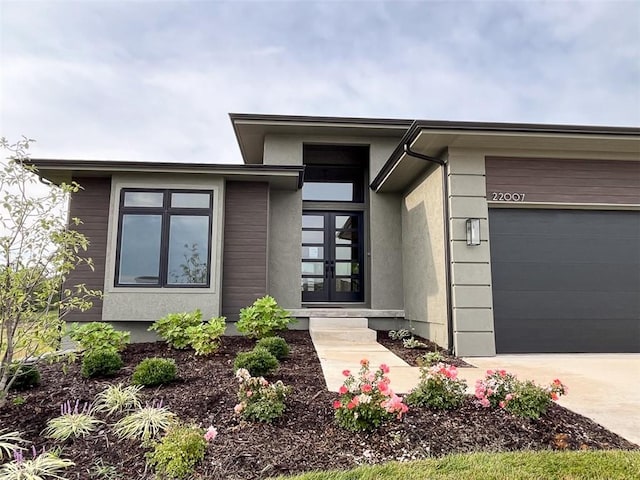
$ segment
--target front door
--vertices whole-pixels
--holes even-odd
[[[363,212],[329,211],[304,211],[302,219],[302,262],[301,267],[302,277],[301,282],[303,302],[364,302],[364,275],[363,271],[364,257]]]

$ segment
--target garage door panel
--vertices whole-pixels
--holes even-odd
[[[568,319],[596,319],[600,318],[616,320],[621,319],[632,319],[628,312],[640,309],[640,304],[637,293],[631,292],[559,292],[550,290],[545,292],[528,292],[494,291],[494,308],[497,314],[495,318],[503,318],[507,321],[514,324],[525,323],[534,318],[547,318],[557,321]]]
[[[546,292],[550,291],[563,292],[579,291],[584,292],[609,292],[616,293],[622,290],[631,293],[636,293],[636,297],[640,297],[640,266],[637,272],[627,268],[621,268],[618,264],[595,263],[570,263],[558,262],[554,267],[554,275],[548,276],[549,264],[540,262],[535,263],[529,262],[494,262],[494,269],[493,284],[501,286],[500,289],[509,292],[531,291],[536,292]]]
[[[497,351],[502,353],[513,352],[562,352],[585,351],[640,352],[640,212],[624,211],[493,209],[489,211],[493,298]]]
[[[560,323],[544,318],[536,318],[525,324],[516,326],[512,323],[496,324],[496,347],[499,352],[520,353],[555,353],[559,352],[572,353],[612,353],[637,352],[639,348],[640,336],[640,327],[637,320],[619,320],[589,319],[565,320]]]

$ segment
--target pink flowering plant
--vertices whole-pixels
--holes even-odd
[[[436,409],[452,409],[460,406],[463,402],[465,398],[467,385],[465,380],[457,378],[458,372],[455,366],[443,363],[439,363],[430,367],[421,367],[421,380],[417,387],[411,391],[407,398],[407,403],[412,406],[428,407]]]
[[[476,391],[475,395],[481,405],[485,407],[499,407],[518,417],[536,419],[547,411],[552,401],[558,400],[560,396],[567,394],[568,389],[559,379],[555,379],[549,386],[545,387],[540,386],[531,381],[520,381],[513,375],[503,370],[488,370],[485,378],[476,382]]]
[[[282,381],[271,383],[262,377],[252,377],[247,369],[241,368],[236,371],[236,377],[239,383],[238,398],[239,402],[234,408],[234,412],[238,415],[247,420],[264,422],[269,423],[278,418],[285,412],[285,399],[292,389],[284,385]]]
[[[383,422],[394,418],[400,420],[404,414],[408,411],[408,407],[403,403],[403,398],[395,394],[389,386],[390,382],[388,375],[389,367],[383,364],[373,372],[367,359],[362,359],[359,372],[355,375],[348,370],[344,370],[343,374],[346,378],[339,390],[340,398],[333,402],[336,421],[339,426],[351,431],[363,431],[372,430],[380,427]]]

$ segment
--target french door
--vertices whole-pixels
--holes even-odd
[[[363,213],[343,211],[304,211],[302,219],[302,242],[301,285],[303,302],[364,302],[364,256]]]

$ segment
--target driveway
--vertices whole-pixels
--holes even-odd
[[[640,354],[520,354],[518,355],[499,355],[495,357],[483,357],[465,358],[466,361],[480,369],[459,369],[460,376],[468,380],[470,385],[488,369],[504,368],[521,379],[530,379],[545,385],[557,377],[568,386],[568,395],[560,398],[559,404],[595,421],[610,430],[640,446]]]

